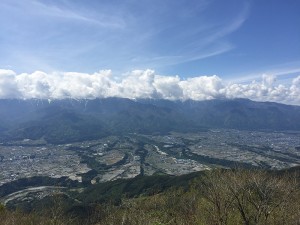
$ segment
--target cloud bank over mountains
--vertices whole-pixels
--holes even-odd
[[[34,98],[43,99],[63,99],[65,98],[88,99],[114,97],[118,97],[134,99],[141,98],[163,99],[174,100],[205,100],[223,98],[247,98],[258,101],[271,101],[283,103],[300,105],[300,75],[292,80],[290,84],[282,84],[276,83],[276,77],[271,75],[263,75],[261,80],[245,84],[237,83],[226,83],[219,77],[215,75],[209,76],[200,76],[186,79],[182,79],[178,76],[166,76],[158,75],[152,70],[136,70],[128,73],[120,77],[115,77],[110,70],[104,70],[93,74],[89,74],[72,72],[59,72],[48,74],[44,72],[38,71],[31,73],[26,73],[18,74],[11,70],[0,70],[0,99],[30,99]]]

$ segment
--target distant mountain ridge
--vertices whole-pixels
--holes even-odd
[[[195,131],[201,131],[212,128],[222,128],[256,130],[300,130],[300,106],[294,106],[268,102],[256,102],[245,99],[230,99],[199,101],[175,101],[144,99],[134,100],[118,98],[107,98],[105,99],[83,100],[74,100],[70,99],[49,101],[45,100],[0,100],[0,136],[2,140],[17,139],[38,139],[43,138],[51,143],[62,143],[92,139],[114,134],[125,134],[130,132],[149,133],[166,133],[172,131],[182,132]]]

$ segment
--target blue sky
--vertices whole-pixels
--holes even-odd
[[[300,105],[300,0],[294,0],[174,0],[0,0],[0,98],[16,98],[27,99],[32,98],[55,99],[68,98],[85,99],[109,97],[142,98],[158,98],[174,100],[204,100],[220,98],[247,98],[258,101],[272,101]]]
[[[137,69],[154,69],[158,74],[175,75],[185,78],[203,75],[211,75],[216,74],[225,80],[241,80],[253,77],[259,76],[263,73],[271,73],[280,77],[292,77],[300,74],[300,0],[275,0],[271,1],[253,0],[175,0],[59,0],[0,0],[0,68],[13,70],[19,73],[25,72],[29,73],[38,70],[47,72],[60,71],[71,71],[91,73],[104,69],[110,69],[116,74],[120,74]]]

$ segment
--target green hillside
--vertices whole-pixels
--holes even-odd
[[[9,211],[4,206],[0,207],[0,218],[3,224],[75,224],[94,224],[100,225],[104,224],[149,225],[168,224],[181,225],[185,224],[194,225],[218,224],[227,225],[243,224],[248,225],[256,224],[267,225],[296,224],[300,217],[300,200],[299,167],[286,171],[272,172],[257,170],[244,170],[240,169],[228,170],[214,170],[177,177],[162,176],[140,177],[128,180],[119,180],[89,187],[83,191],[77,191],[73,189],[65,193],[57,193],[33,202],[31,206],[36,207],[29,213],[23,213],[20,207],[25,205],[20,204],[17,210]]]

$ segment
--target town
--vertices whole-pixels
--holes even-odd
[[[188,133],[170,133],[166,135],[149,135],[133,133],[123,136],[110,136],[101,139],[57,145],[49,144],[42,140],[33,140],[13,141],[0,144],[0,185],[22,178],[38,176],[46,176],[55,178],[66,177],[81,182],[84,174],[92,170],[96,172],[90,181],[93,184],[119,179],[133,178],[138,175],[146,175],[160,174],[179,175],[219,167],[243,167],[262,168],[278,170],[300,165],[300,132],[275,132],[247,131],[223,129],[213,129],[206,132]]]

